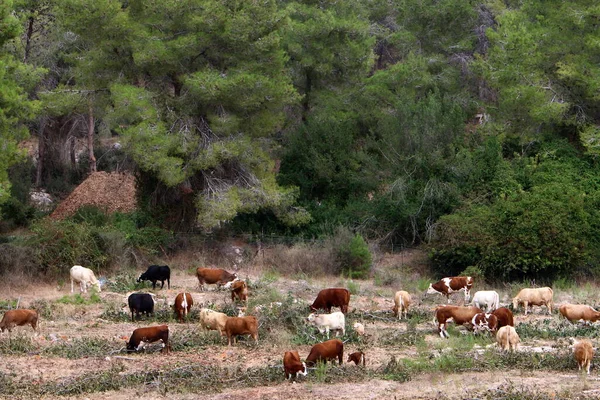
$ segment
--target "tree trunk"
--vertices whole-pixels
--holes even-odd
[[[46,135],[45,131],[46,123],[46,119],[44,116],[40,121],[39,127],[38,140],[38,158],[36,168],[36,175],[35,186],[39,188],[42,186],[42,182],[43,168],[45,160],[46,144]]]
[[[94,119],[93,108],[90,100],[89,106],[88,127],[88,149],[89,153],[90,173],[96,172],[97,170],[96,159],[94,155],[93,137],[94,131]]]
[[[28,19],[28,24],[26,36],[26,44],[25,46],[23,62],[26,63],[29,57],[30,52],[33,33],[34,19],[31,15]]]

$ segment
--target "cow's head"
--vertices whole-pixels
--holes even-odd
[[[302,363],[303,370],[299,371],[298,372],[298,373],[304,375],[302,376],[307,376],[308,370],[306,366],[306,364],[307,363],[303,362]]]
[[[224,284],[223,287],[223,288],[227,290],[231,289],[232,286],[234,282],[240,281],[240,279],[236,276],[238,275],[233,274],[233,276],[234,278],[230,281]]]
[[[138,277],[137,282],[139,283],[143,281],[144,280],[146,280],[146,274],[145,272],[143,273]]]
[[[313,322],[316,318],[317,314],[313,313],[312,313],[307,317],[307,321],[309,322]]]
[[[433,288],[432,284],[430,284],[425,294],[432,294],[439,293],[438,291]]]

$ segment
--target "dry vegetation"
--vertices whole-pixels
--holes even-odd
[[[0,309],[13,308],[18,300],[21,307],[35,307],[41,314],[40,335],[34,335],[30,328],[17,328],[9,339],[6,333],[0,337],[0,398],[78,398],[103,399],[152,398],[190,399],[199,396],[221,399],[272,398],[277,399],[341,399],[375,398],[434,399],[455,398],[514,399],[597,398],[600,394],[600,385],[594,364],[590,378],[579,375],[568,348],[568,336],[600,337],[596,327],[571,326],[556,315],[549,317],[538,312],[526,317],[517,313],[517,325],[523,341],[522,351],[512,355],[500,354],[489,337],[475,338],[462,328],[450,328],[450,340],[439,339],[432,323],[432,310],[443,298],[422,296],[422,285],[428,281],[418,276],[419,253],[380,258],[372,280],[354,282],[330,276],[317,276],[305,266],[317,261],[306,254],[302,263],[303,248],[281,254],[268,251],[242,266],[238,273],[250,283],[250,309],[259,304],[284,303],[259,313],[259,346],[242,339],[237,346],[229,348],[215,332],[204,332],[196,324],[199,306],[214,307],[232,315],[236,312],[227,292],[210,289],[204,292],[197,292],[197,281],[190,271],[198,255],[175,257],[170,263],[174,270],[171,290],[156,290],[160,302],[155,316],[132,323],[129,314],[123,312],[125,293],[136,288],[134,271],[110,276],[108,286],[99,294],[71,296],[67,284],[33,284],[24,287],[0,286]],[[304,322],[307,306],[320,288],[345,285],[353,291],[345,341],[345,354],[361,349],[367,356],[367,369],[348,364],[311,370],[308,377],[294,384],[285,381],[281,364],[283,352],[296,348],[302,358],[307,356],[311,345],[324,339]],[[169,323],[173,350],[169,355],[158,354],[159,344],[138,355],[123,353],[124,342],[135,328],[158,323]],[[190,323],[178,324],[166,304],[183,290],[191,291],[195,302]],[[408,321],[398,321],[391,316],[392,294],[400,288],[408,289],[414,296],[415,306],[409,313]],[[577,298],[596,303],[596,290],[585,289],[558,291],[557,303]],[[289,274],[277,273],[273,262],[295,254],[290,264],[304,267],[285,270]],[[367,336],[359,339],[350,326],[358,320],[366,326]],[[500,290],[503,305],[518,288],[507,287]],[[452,301],[460,302],[463,296],[457,295]]]

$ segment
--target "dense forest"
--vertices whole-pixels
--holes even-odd
[[[434,270],[450,275],[469,270],[493,280],[600,276],[600,6],[597,1],[431,0],[161,0],[4,0],[0,5],[0,191],[3,242],[34,252],[44,271],[86,257],[96,263],[107,262],[111,229],[130,245],[150,248],[171,241],[174,232],[275,235],[326,239],[345,227],[356,239],[391,247],[427,246]],[[105,218],[86,209],[67,221],[50,221],[29,203],[29,191],[42,189],[62,200],[92,171],[129,171],[137,177],[139,211]],[[36,143],[35,155],[28,154],[26,143]],[[29,232],[16,239],[15,228]]]

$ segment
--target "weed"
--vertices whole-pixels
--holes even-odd
[[[0,310],[11,310],[16,308],[17,306],[17,300],[0,300]]]
[[[352,295],[359,295],[360,293],[360,284],[352,280],[348,280],[350,281],[346,281],[344,286],[347,288]]]
[[[89,298],[85,298],[80,294],[70,295],[66,295],[55,301],[58,303],[64,304],[83,305],[94,304],[99,303],[102,301],[100,297],[96,291],[92,291]]]
[[[54,313],[55,305],[51,302],[47,300],[43,299],[38,299],[31,303],[30,308],[37,311],[39,317],[46,320],[50,320],[54,319]]]
[[[22,334],[13,335],[9,338],[3,338],[3,340],[0,340],[0,354],[10,355],[21,354],[26,354],[34,351],[34,344],[31,338]]]
[[[144,287],[144,282],[137,283],[137,274],[132,271],[127,272],[123,273],[117,275],[113,278],[106,282],[107,288],[114,292],[121,293],[126,293],[139,290]]]
[[[66,342],[67,341],[62,341],[47,347],[42,352],[43,355],[49,355],[71,359],[75,359],[87,357],[101,357],[105,356],[112,351],[118,351],[122,344],[119,347],[112,345],[103,338],[91,337],[82,337]]]

